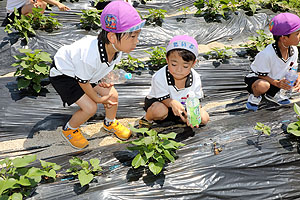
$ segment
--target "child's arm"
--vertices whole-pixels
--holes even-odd
[[[82,88],[86,95],[90,97],[94,102],[99,103],[111,105],[116,105],[117,103],[118,102],[113,102],[110,100],[109,100],[112,94],[105,96],[99,97],[97,93],[94,90],[90,83],[89,82],[87,83],[79,83],[80,87]]]
[[[169,98],[164,100],[161,102],[167,106],[167,107],[171,107],[173,112],[175,116],[179,116],[185,123],[186,121],[187,112],[185,110],[184,106],[179,102],[173,99]]]
[[[288,85],[288,81],[285,79],[277,80],[273,79],[268,76],[258,76],[259,78],[267,81],[271,84],[277,87],[282,89],[287,90],[291,89],[291,86]]]
[[[67,11],[71,9],[58,1],[54,0],[42,0],[45,2],[49,4],[54,5],[58,7],[60,11]]]

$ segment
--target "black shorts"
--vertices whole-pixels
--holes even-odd
[[[170,121],[177,123],[183,123],[183,122],[179,116],[175,116],[172,110],[172,108],[168,108],[168,117],[167,115],[166,119],[162,120],[155,120],[155,122],[159,124],[160,123],[162,123]],[[149,99],[146,96],[145,100],[144,105],[144,110],[147,112],[148,109],[153,103],[158,101],[159,100],[155,98]]]
[[[253,83],[257,80],[261,78],[255,77],[245,77],[245,80],[244,78],[246,85],[247,83],[247,88],[246,88],[249,93],[253,94],[252,87]],[[274,97],[276,93],[281,89],[271,84],[269,89],[266,93],[271,96]]]
[[[4,27],[8,24],[12,24],[14,21],[15,15],[19,20],[21,17],[21,13],[22,13],[21,11],[23,7],[22,5],[21,7],[17,9],[17,10],[19,14],[19,16],[16,16],[14,12],[10,13],[7,13],[7,15],[3,22],[2,21],[2,25],[0,26]],[[10,21],[11,19],[12,21],[12,22]]]

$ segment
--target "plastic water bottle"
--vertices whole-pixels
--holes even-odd
[[[286,74],[285,77],[286,80],[289,81],[288,85],[291,85],[289,86],[293,87],[298,77],[297,68],[296,64],[294,67],[293,64],[295,63],[291,62],[290,67],[290,68]],[[291,89],[289,90],[283,90],[282,88],[280,92],[281,96],[284,96],[289,98],[290,97],[292,92],[292,87]]]
[[[106,76],[101,79],[101,82],[110,83],[118,84],[126,82],[126,81],[131,79],[132,78],[132,74],[131,73],[127,73],[122,69],[117,69],[113,70],[106,75]]]
[[[200,108],[200,103],[199,99],[195,97],[195,93],[194,92],[190,92],[188,97],[186,101],[187,115],[187,119],[190,125],[195,126],[200,125],[201,121]]]

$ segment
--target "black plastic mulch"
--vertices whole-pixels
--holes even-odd
[[[54,183],[50,184],[39,185],[32,199],[296,199],[300,196],[298,183],[299,165],[298,140],[284,132],[287,123],[296,120],[291,106],[281,107],[271,107],[264,104],[260,110],[255,113],[246,111],[245,106],[247,94],[243,80],[244,75],[248,73],[250,61],[246,58],[240,58],[236,56],[227,63],[216,67],[212,64],[213,60],[205,60],[201,55],[196,69],[201,75],[203,87],[206,96],[202,104],[216,103],[216,106],[208,110],[211,120],[207,126],[196,129],[168,127],[165,132],[175,131],[179,134],[177,139],[186,144],[178,153],[179,158],[173,163],[168,164],[162,173],[157,176],[151,175],[148,170],[141,169],[133,170],[129,165],[134,155],[126,150],[125,145],[118,144],[80,152],[73,154],[54,157],[47,159],[62,165],[64,171],[68,166],[68,159],[77,154],[84,159],[95,158],[100,158],[104,171],[102,176],[96,177],[99,183],[91,183],[88,190],[79,196],[77,187],[78,181],[66,181],[58,180]],[[51,86],[45,82],[48,91],[44,91],[38,96],[33,96],[23,91],[18,91],[15,77],[0,78],[0,141],[6,141],[21,138],[32,137],[34,133],[43,130],[53,130],[65,123],[78,107],[74,106],[64,108],[59,97]],[[221,23],[206,23],[203,18],[198,18],[188,15],[185,23],[176,21],[176,15],[165,19],[162,27],[145,27],[140,37],[140,42],[136,50],[131,55],[138,58],[149,56],[143,51],[155,46],[166,46],[167,42],[175,35],[182,34],[188,34],[196,38],[199,44],[206,44],[213,41],[228,43],[246,41],[248,36],[254,35],[257,29],[267,29],[268,20],[275,14],[265,11],[261,11],[250,18],[242,12],[228,20]],[[75,3],[65,2],[73,10],[69,12],[58,12],[54,9],[63,24],[62,28],[52,33],[37,31],[37,36],[29,40],[28,48],[34,49],[39,48],[49,53],[53,56],[59,47],[65,44],[69,44],[83,37],[88,34],[97,35],[97,31],[88,32],[78,29],[79,16],[73,14],[89,7],[90,2],[79,2]],[[126,84],[116,85],[119,95],[119,103],[118,118],[141,117],[144,113],[143,108],[143,100],[149,89],[152,71],[141,70]],[[0,31],[0,76],[15,70],[11,65],[14,61],[12,56],[18,54],[18,48],[24,48],[15,34],[7,35],[1,26]],[[168,10],[170,14],[178,13],[177,9],[183,6],[192,6],[193,0],[175,1],[155,1],[136,7],[144,14],[148,8],[159,8]],[[258,138],[257,133],[253,129],[257,121],[272,127],[272,136],[262,136]],[[95,116],[88,123],[98,122],[105,116],[101,107]],[[5,17],[5,1],[0,1],[0,21]],[[214,144],[222,150],[218,155],[214,155]],[[222,101],[230,101],[225,105],[218,105]]]

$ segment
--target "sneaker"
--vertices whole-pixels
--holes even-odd
[[[258,107],[259,104],[262,98],[261,96],[257,97],[252,94],[250,94],[248,98],[248,100],[246,104],[246,108],[249,110],[257,111]]]
[[[271,95],[265,94],[265,98],[270,101],[276,104],[281,105],[286,105],[291,103],[291,102],[288,97],[285,96],[280,94],[280,92],[276,93],[276,94],[273,98]]]
[[[109,126],[105,125],[105,122],[103,126],[105,130],[115,134],[115,136],[121,140],[127,140],[131,135],[131,131],[116,120],[114,122],[110,123],[110,125]]]
[[[62,132],[62,136],[68,141],[71,146],[77,149],[82,149],[86,147],[89,143],[85,137],[82,134],[79,128],[78,128],[75,130],[70,129],[68,128],[67,130],[63,130]]]
[[[148,121],[143,117],[139,120],[139,124],[138,128],[148,128],[149,129],[152,125],[152,123]]]

